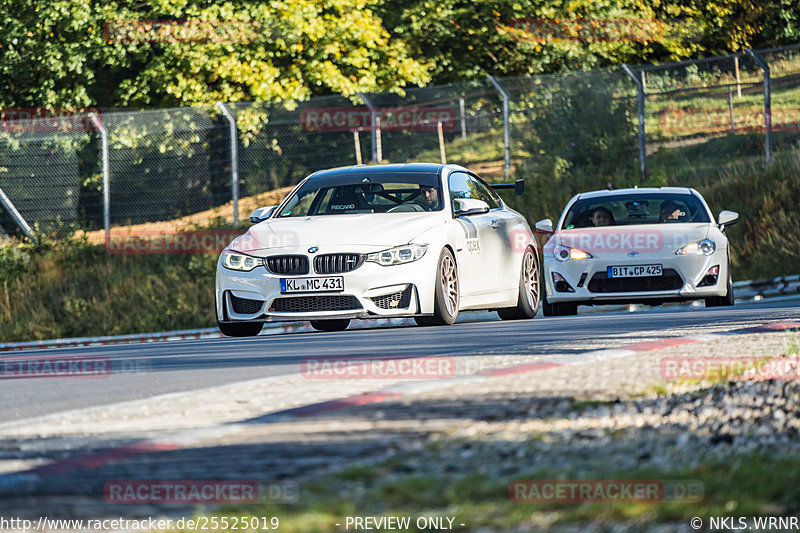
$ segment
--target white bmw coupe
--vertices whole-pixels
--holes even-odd
[[[310,320],[315,329],[327,331],[344,330],[354,318],[413,317],[419,325],[453,324],[460,310],[495,309],[503,319],[532,318],[538,310],[540,285],[537,245],[525,217],[507,207],[492,188],[514,188],[520,194],[523,183],[488,185],[475,174],[460,166],[416,163],[401,165],[362,165],[315,172],[300,183],[280,205],[256,209],[251,216],[252,226],[246,234],[236,238],[220,255],[216,276],[216,314],[220,331],[227,336],[257,336],[266,321]]]
[[[724,233],[725,227],[738,222],[738,213],[722,210],[716,221],[705,201],[697,191],[687,188],[661,187],[595,191],[577,195],[568,202],[555,229],[549,219],[536,223],[537,232],[552,235],[543,248],[544,287],[543,312],[546,316],[575,315],[578,305],[621,303],[643,303],[655,305],[670,301],[704,300],[707,307],[733,305],[734,298],[731,280],[729,243]]]

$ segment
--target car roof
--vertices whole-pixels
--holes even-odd
[[[606,189],[587,192],[579,194],[576,199],[601,198],[607,196],[615,196],[623,194],[650,193],[662,193],[685,194],[692,194],[694,193],[693,189],[685,187],[662,187],[656,188],[648,187],[646,188],[634,188],[614,189],[610,190]]]
[[[355,165],[322,170],[315,172],[309,176],[310,179],[325,178],[348,174],[369,174],[373,175],[376,173],[417,173],[438,174],[444,168],[467,170],[457,165],[446,165],[439,163],[407,163],[405,164],[385,164],[363,165]]]

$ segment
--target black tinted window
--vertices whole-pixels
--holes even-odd
[[[689,194],[643,193],[635,194],[613,195],[579,200],[572,205],[563,222],[563,229],[582,228],[612,225],[632,225],[670,223],[711,223],[706,208],[696,196]]]

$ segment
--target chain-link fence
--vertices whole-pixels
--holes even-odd
[[[301,102],[223,104],[147,111],[91,110],[69,114],[32,118],[30,112],[3,110],[0,125],[0,231],[10,234],[30,233],[30,226],[58,221],[89,229],[171,220],[232,203],[238,199],[295,184],[310,173],[323,168],[373,162],[445,161],[466,165],[491,180],[525,177],[539,196],[555,188],[563,194],[610,185],[699,183],[721,177],[734,165],[768,163],[800,144],[800,49],[799,45],[684,62],[544,76],[483,80],[381,93],[320,97]]]

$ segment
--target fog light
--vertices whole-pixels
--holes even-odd
[[[713,286],[717,284],[719,271],[719,265],[716,265],[710,268],[709,268],[706,274],[698,285],[698,287]]]
[[[569,284],[564,277],[557,273],[553,271],[552,277],[555,289],[558,292],[574,292],[574,290]]]

